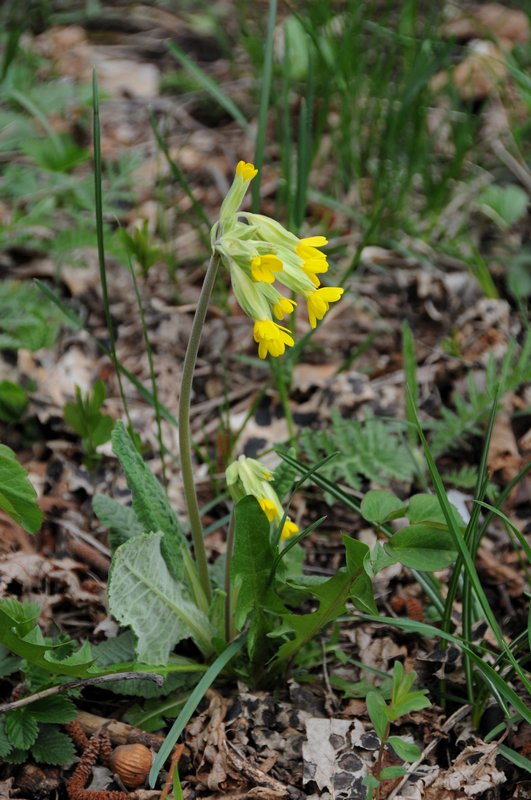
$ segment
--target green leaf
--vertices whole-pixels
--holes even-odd
[[[503,187],[493,184],[489,184],[480,194],[477,201],[480,210],[500,227],[505,230],[513,225],[517,222],[525,215],[529,199],[528,193],[520,187],[512,184]]]
[[[341,569],[331,578],[318,585],[303,586],[307,591],[319,601],[319,608],[312,613],[299,615],[290,613],[282,615],[283,625],[269,635],[275,637],[289,633],[293,637],[282,644],[277,652],[276,663],[292,659],[302,647],[312,640],[327,625],[346,612],[346,603],[349,598],[355,603],[359,601],[363,608],[374,607],[373,595],[368,596],[367,583],[368,577],[364,571],[364,561],[369,550],[367,545],[343,535],[343,539],[347,553],[347,569]],[[273,609],[277,614],[279,609]]]
[[[411,524],[419,523],[434,522],[446,525],[446,518],[436,495],[424,494],[418,494],[411,497],[407,510],[406,515]],[[460,514],[454,506],[450,504],[453,512],[456,525],[464,528],[465,524]]]
[[[40,722],[44,722],[62,724],[67,723],[75,719],[77,712],[76,708],[72,700],[63,695],[58,694],[36,700],[28,707],[34,719]]]
[[[5,758],[12,748],[12,745],[7,736],[5,728],[5,718],[2,716],[0,716],[0,758]]]
[[[26,470],[19,464],[13,451],[5,445],[0,444],[0,507],[29,533],[36,533],[41,526],[43,516],[36,502],[36,492],[28,478]]]
[[[0,349],[28,349],[33,351],[52,346],[55,340],[61,324],[66,321],[63,316],[30,282],[2,281],[0,285]]]
[[[137,652],[140,661],[155,664],[167,664],[172,648],[181,640],[190,637],[194,639],[205,656],[212,652],[211,633],[208,619],[191,601],[184,585],[175,581],[169,571],[161,552],[162,533],[158,532],[135,537],[119,547],[115,554],[110,576],[108,593],[110,611],[121,624],[130,626],[138,637]]]
[[[389,721],[387,711],[387,706],[381,694],[377,691],[369,691],[366,697],[366,705],[368,713],[377,735],[382,740],[385,738]]]
[[[361,503],[361,514],[369,522],[379,523],[388,521],[404,515],[405,511],[405,505],[394,495],[385,491],[371,490],[365,494]]]
[[[413,763],[420,757],[421,753],[420,749],[417,745],[398,736],[391,736],[387,739],[387,743],[391,746],[398,757],[407,762]]]
[[[114,551],[121,544],[133,537],[143,534],[144,530],[133,508],[129,506],[125,506],[112,498],[100,494],[96,494],[93,499],[92,506],[95,513],[102,524],[109,528],[109,537],[111,546]]]
[[[393,779],[401,777],[406,774],[406,770],[403,766],[399,765],[394,765],[392,766],[384,767],[381,771],[379,775],[380,780],[386,780]]]
[[[7,648],[0,644],[0,678],[6,677],[20,670],[22,662],[18,657],[11,655]]]
[[[380,780],[374,776],[369,774],[369,775],[364,776],[362,780],[362,784],[370,790],[377,789],[380,785]],[[372,797],[373,795],[371,794],[367,797]]]
[[[385,545],[386,549],[394,555],[399,562],[410,568],[426,571],[435,571],[443,569],[454,561],[457,555],[453,538],[445,525],[415,524],[399,530]]]
[[[163,536],[161,551],[172,576],[177,580],[181,579],[184,571],[182,549],[188,547],[183,531],[177,516],[169,504],[163,489],[159,482],[145,464],[122,423],[117,421],[112,435],[113,449],[125,472],[128,485],[133,497],[133,508],[145,532],[162,532]]]
[[[65,646],[46,643],[39,628],[35,624],[35,618],[39,611],[34,610],[35,604],[23,604],[11,599],[0,600],[0,642],[16,655],[27,660],[29,664],[43,668],[47,673],[67,675],[74,677],[85,677],[94,673],[90,668],[93,662],[89,643],[85,642],[81,648],[67,659],[55,659],[51,653]]]
[[[9,740],[15,748],[23,749],[27,749],[35,742],[38,732],[38,726],[37,722],[33,717],[28,707],[21,708],[6,712],[5,717],[5,729]]]
[[[255,614],[261,607],[269,582],[274,556],[274,552],[270,540],[270,525],[256,498],[248,495],[238,502],[234,509],[235,536],[234,551],[231,563],[231,578],[237,594],[237,600],[234,616],[236,626],[240,631],[250,613]]]
[[[0,381],[0,421],[8,423],[14,423],[19,421],[28,404],[28,395],[21,387],[7,380]]]
[[[395,478],[401,481],[408,482],[414,474],[416,468],[401,435],[392,429],[388,423],[374,417],[368,417],[362,421],[342,418],[339,412],[333,409],[331,413],[332,427],[328,430],[302,429],[300,433],[300,444],[310,463],[316,463],[329,454],[338,454],[333,459],[319,468],[319,475],[335,483],[340,482],[359,490],[363,476],[380,484],[384,478]],[[325,498],[328,503],[332,504],[332,493],[326,490]],[[288,455],[286,462],[291,463]]]
[[[37,739],[31,748],[31,753],[37,762],[46,764],[55,765],[68,766],[74,761],[75,755],[75,751],[73,743],[70,737],[52,725],[40,725]]]

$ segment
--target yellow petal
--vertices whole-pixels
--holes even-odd
[[[252,163],[241,160],[238,163],[236,169],[236,175],[237,175],[245,180],[251,180],[257,175],[258,171]]]

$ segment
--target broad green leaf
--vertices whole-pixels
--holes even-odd
[[[350,598],[355,603],[359,599],[363,608],[374,607],[370,602],[372,595],[368,597],[366,579],[369,580],[364,571],[364,559],[369,550],[367,545],[343,535],[343,539],[347,553],[347,569],[341,569],[331,578],[318,585],[304,587],[319,601],[319,608],[312,613],[299,615],[295,614],[282,614],[283,625],[269,635],[276,636],[286,633],[294,634],[293,638],[282,644],[277,653],[276,661],[280,662],[292,659],[301,648],[315,637],[327,625],[346,612],[346,603]]]
[[[0,421],[8,423],[13,423],[19,421],[29,402],[27,393],[18,385],[6,380],[0,381]]]
[[[208,619],[191,601],[183,584],[175,581],[169,571],[161,552],[162,532],[157,532],[135,537],[118,548],[115,554],[110,577],[108,594],[110,611],[121,624],[131,627],[138,638],[137,653],[140,661],[155,664],[166,664],[172,649],[181,639],[192,637],[205,656],[212,652],[211,633]]]
[[[388,708],[381,694],[377,691],[369,691],[366,697],[366,705],[368,713],[377,735],[380,739],[384,739],[387,731],[389,721],[387,712]]]
[[[386,491],[372,490],[365,494],[361,503],[361,514],[368,522],[380,523],[388,521],[404,515],[406,509],[402,501],[394,495]]]
[[[109,530],[109,537],[112,549],[115,549],[129,539],[144,533],[144,530],[133,508],[129,506],[126,506],[110,497],[98,494],[93,497],[92,506],[94,511],[98,518]]]
[[[133,497],[133,508],[145,533],[161,532],[163,536],[161,548],[164,559],[171,574],[177,580],[181,580],[184,573],[182,549],[188,547],[178,518],[169,503],[161,485],[146,465],[135,447],[123,423],[117,421],[112,435],[113,449],[125,472],[128,485]]]
[[[417,745],[398,736],[390,736],[386,742],[391,746],[398,757],[407,762],[414,762],[420,757],[421,753],[420,749]]]
[[[31,748],[31,752],[36,761],[45,764],[66,766],[71,764],[74,760],[76,754],[73,743],[70,737],[52,725],[40,725],[37,739]]]
[[[52,346],[56,338],[61,322],[65,322],[66,318],[46,299],[42,295],[38,289],[29,282],[4,281],[0,282],[0,349],[4,348],[17,349],[21,348],[28,349],[33,351]]]
[[[399,765],[391,765],[393,766],[384,767],[381,771],[379,775],[380,780],[386,780],[393,779],[401,777],[406,774],[406,770],[403,766]]]
[[[362,780],[362,784],[371,790],[376,789],[380,786],[380,780],[373,775],[369,774],[369,775],[364,776]],[[370,798],[373,795],[369,795]]]
[[[236,627],[241,630],[249,614],[254,614],[260,609],[268,586],[275,554],[270,541],[270,525],[257,500],[251,496],[247,496],[238,502],[234,509],[234,521],[235,527],[234,550],[231,562],[231,580],[236,588],[237,600],[234,616]]]
[[[25,707],[5,712],[5,729],[9,740],[14,748],[27,749],[35,742],[38,732],[38,726],[37,722],[33,717],[28,707]]]
[[[406,514],[408,519],[411,524],[419,523],[434,522],[446,525],[446,520],[437,496],[428,494],[417,494],[410,499]],[[465,527],[465,523],[454,505],[450,504],[456,523],[459,527]]]
[[[478,205],[480,210],[497,224],[500,228],[505,229],[509,228],[525,215],[530,196],[521,187],[512,184],[505,186],[500,186],[491,184],[482,191],[477,200]]]
[[[0,444],[0,507],[29,533],[37,533],[42,523],[42,513],[36,502],[36,493],[28,478],[26,470],[19,464],[13,451],[5,445]]]
[[[72,700],[63,695],[58,694],[39,699],[29,706],[30,713],[37,722],[59,723],[63,724],[69,722],[75,719],[77,712],[76,708]]]
[[[426,571],[436,571],[444,568],[453,562],[457,555],[452,535],[445,526],[433,524],[415,524],[399,530],[385,545],[386,549],[394,555],[399,562],[410,568]]]
[[[3,600],[0,604],[0,642],[16,655],[27,660],[29,664],[42,668],[49,673],[67,675],[74,677],[86,677],[95,672],[90,669],[93,662],[89,643],[85,642],[78,652],[63,661],[56,659],[51,655],[54,650],[58,650],[63,645],[54,645],[46,643],[39,628],[35,624],[34,619],[30,620],[24,618],[25,613],[32,613],[31,607],[27,612],[23,611],[25,605],[15,601]]]

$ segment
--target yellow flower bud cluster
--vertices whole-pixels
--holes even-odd
[[[271,484],[273,473],[258,460],[241,455],[238,460],[229,465],[226,471],[227,486],[235,502],[250,494],[257,499],[261,508],[269,521],[274,523],[278,526],[284,518],[284,513],[277,494]],[[287,516],[283,524],[280,539],[284,540],[298,533],[298,526]]]
[[[327,256],[320,249],[328,243],[324,236],[313,236],[300,239],[274,220],[263,215],[238,211],[251,180],[256,176],[257,171],[253,164],[240,161],[237,166],[234,181],[221,207],[219,221],[212,231],[212,245],[230,271],[232,287],[239,305],[254,322],[253,334],[258,347],[258,356],[263,359],[269,354],[274,357],[283,355],[286,348],[295,345],[290,329],[278,324],[297,307],[296,301],[282,294],[275,284],[279,284],[294,293],[301,295],[306,302],[309,322],[313,329],[324,316],[332,303],[338,301],[343,293],[341,287],[321,287],[319,276],[328,270]]]

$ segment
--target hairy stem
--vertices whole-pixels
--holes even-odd
[[[179,411],[179,442],[183,487],[192,536],[194,552],[201,584],[206,598],[210,602],[211,592],[203,533],[193,474],[191,433],[190,428],[190,405],[193,376],[203,327],[218,267],[219,258],[215,253],[210,259],[195,314],[183,366]]]

